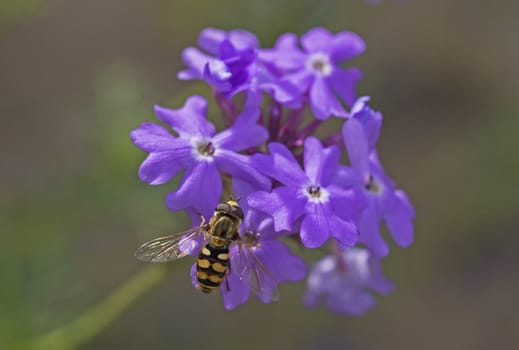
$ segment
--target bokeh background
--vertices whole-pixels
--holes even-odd
[[[176,108],[193,91],[209,93],[205,85],[176,81],[176,72],[182,68],[180,53],[185,46],[195,44],[199,31],[208,26],[230,29],[243,28],[256,32],[264,46],[271,46],[279,34],[289,31],[301,34],[313,26],[325,26],[334,31],[353,30],[365,38],[369,50],[354,63],[366,72],[358,92],[373,96],[373,104],[386,115],[379,149],[387,170],[409,194],[417,209],[415,245],[406,250],[394,247],[383,268],[398,287],[393,294],[379,299],[379,306],[361,318],[339,317],[323,309],[310,310],[301,305],[304,283],[281,286],[282,301],[268,306],[254,301],[226,313],[217,294],[208,296],[193,291],[188,278],[189,261],[177,262],[166,280],[141,298],[112,323],[82,345],[81,349],[260,349],[271,348],[296,349],[519,349],[518,209],[519,85],[519,2],[478,0],[388,0],[373,6],[361,0],[239,1],[147,0],[1,0],[0,5],[0,164],[0,348],[4,350],[71,322],[145,267],[133,258],[134,247],[160,233],[175,232],[188,226],[185,216],[168,212],[163,205],[164,194],[175,185],[152,187],[137,180],[137,169],[145,154],[131,144],[128,133],[141,122],[154,120],[152,109],[154,102]]]

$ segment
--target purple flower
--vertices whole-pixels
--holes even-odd
[[[222,193],[222,172],[252,183],[260,188],[269,189],[271,185],[270,180],[258,172],[250,157],[236,152],[262,144],[268,137],[266,129],[256,124],[260,115],[258,108],[248,108],[237,118],[233,126],[217,134],[213,125],[206,119],[207,101],[201,96],[191,96],[182,108],[174,110],[156,106],[155,113],[160,120],[168,125],[177,133],[178,137],[171,135],[166,128],[154,123],[144,123],[131,133],[132,140],[139,148],[150,153],[139,169],[139,175],[142,180],[153,185],[164,184],[181,171],[185,171],[177,191],[167,195],[166,202],[169,209],[174,211],[192,207],[208,218],[216,206]]]
[[[345,186],[359,188],[366,200],[366,207],[358,220],[360,232],[359,241],[363,243],[378,256],[386,256],[389,252],[389,247],[382,237],[380,231],[380,222],[383,217],[395,242],[402,247],[406,247],[413,243],[413,226],[412,219],[416,213],[405,192],[396,189],[396,185],[386,174],[379,161],[375,148],[381,128],[382,116],[379,112],[374,111],[366,105],[367,98],[362,98],[357,102],[352,110],[352,118],[345,122],[342,132],[352,167],[339,167],[336,177],[337,181]]]
[[[324,149],[317,138],[310,137],[305,140],[304,162],[305,170],[303,171],[291,152],[284,145],[277,143],[269,144],[270,156],[255,155],[256,164],[261,164],[262,169],[269,169],[268,174],[284,185],[276,188],[271,193],[260,191],[249,195],[248,204],[252,207],[268,214],[274,218],[275,231],[286,230],[291,231],[296,220],[301,219],[300,233],[301,241],[306,247],[315,248],[322,246],[331,236],[349,247],[356,243],[358,234],[357,229],[351,218],[353,214],[362,204],[358,199],[354,191],[344,189],[331,182],[338,165],[339,153],[338,148],[334,146]]]
[[[227,69],[227,65],[219,58],[221,56],[229,58],[229,53],[225,50],[232,50],[236,54],[242,52],[250,53],[259,48],[259,43],[255,35],[245,30],[234,30],[227,32],[213,28],[206,28],[200,33],[198,41],[200,47],[208,53],[207,54],[194,47],[189,47],[184,50],[182,54],[182,59],[184,63],[188,68],[178,73],[178,78],[181,80],[204,79],[204,71],[208,64],[210,70],[217,74],[218,68]],[[221,71],[222,78],[229,74],[224,71]],[[220,48],[224,42],[226,46]]]
[[[376,305],[376,300],[369,290],[382,294],[388,294],[394,289],[393,283],[385,278],[381,270],[381,261],[367,250],[358,248],[351,248],[337,254],[327,256],[312,267],[308,280],[308,289],[305,299],[306,306],[316,307],[323,297],[326,306],[334,312],[351,315],[361,315]]]
[[[336,116],[347,117],[348,115],[340,100],[351,106],[356,99],[355,86],[362,76],[360,70],[356,68],[344,69],[340,67],[341,63],[352,59],[361,54],[365,48],[365,43],[357,34],[350,32],[340,32],[334,35],[324,28],[316,28],[307,32],[301,39],[303,50],[299,49],[296,36],[290,33],[282,35],[278,40],[274,49],[262,50],[260,54],[260,60],[264,61],[278,69],[284,75],[282,80],[290,82],[293,86],[297,86],[303,94],[308,93],[311,108],[317,119],[326,119],[332,115]]]
[[[243,30],[235,30],[227,32],[212,28],[207,28],[202,31],[199,37],[199,44],[202,49],[209,53],[209,56],[196,48],[190,47],[183,51],[183,61],[189,68],[178,73],[178,78],[182,80],[200,79],[204,80],[220,93],[228,98],[240,92],[247,92],[247,106],[259,106],[261,102],[262,92],[265,91],[270,94],[281,103],[290,103],[298,94],[298,89],[287,82],[279,82],[276,76],[272,74],[256,60],[257,52],[259,45],[257,38],[251,33]]]
[[[272,219],[257,211],[251,210],[246,212],[240,231],[242,238],[256,256],[264,268],[259,268],[258,261],[243,248],[241,252],[238,245],[232,245],[230,252],[230,272],[220,287],[225,308],[230,311],[249,299],[253,287],[261,302],[267,303],[276,300],[277,284],[284,282],[293,282],[302,280],[306,277],[307,269],[304,260],[292,254],[285,244],[275,239],[277,235],[273,230]],[[198,283],[196,275],[196,262],[191,269],[192,284],[196,287]]]

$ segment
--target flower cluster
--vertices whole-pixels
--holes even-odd
[[[389,246],[382,236],[380,227],[383,221],[397,246],[408,247],[413,241],[413,224],[414,210],[407,196],[384,171],[377,153],[377,143],[382,123],[382,114],[368,106],[369,97],[357,97],[356,86],[363,76],[350,62],[364,52],[366,43],[353,32],[332,33],[325,28],[315,28],[300,37],[289,33],[280,36],[273,48],[261,48],[258,40],[252,33],[242,30],[226,31],[210,28],[201,31],[197,48],[191,46],[183,51],[182,59],[187,68],[177,74],[180,80],[203,80],[211,87],[215,102],[221,110],[226,128],[218,132],[207,118],[208,101],[200,96],[191,96],[178,110],[155,106],[156,116],[165,126],[154,123],[144,123],[131,133],[133,143],[149,154],[139,169],[139,178],[152,185],[165,184],[181,172],[180,186],[166,196],[166,205],[171,211],[185,210],[192,216],[195,227],[201,215],[209,219],[217,203],[232,196],[238,199],[245,216],[239,234],[251,243],[253,251],[275,281],[257,295],[264,303],[273,300],[271,291],[278,283],[305,279],[307,270],[305,260],[292,254],[285,242],[292,238],[308,249],[320,248],[327,254],[309,270],[306,304],[315,306],[321,298],[335,312],[357,315],[371,308],[376,303],[371,291],[384,294],[391,291],[392,285],[381,273],[381,259],[389,254]],[[221,288],[225,307],[231,309],[247,301],[253,287],[250,280],[242,278],[234,267],[226,277],[227,288]],[[331,118],[341,121],[342,129],[322,138],[315,137],[315,131]],[[230,266],[239,266],[240,252],[234,246],[230,253]],[[348,164],[341,160],[343,152],[349,158]],[[192,283],[197,284],[195,272]],[[263,276],[257,276],[260,284]]]

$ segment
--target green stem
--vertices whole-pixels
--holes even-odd
[[[153,265],[143,270],[131,278],[102,301],[71,322],[63,326],[38,337],[28,344],[24,344],[20,349],[25,349],[44,350],[48,349],[59,350],[65,350],[74,349],[94,337],[141,297],[153,288],[167,276],[169,270],[166,266],[160,265]]]

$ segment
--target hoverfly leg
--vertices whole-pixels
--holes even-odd
[[[230,288],[228,279],[225,280],[226,291],[229,292],[230,292]]]
[[[227,268],[227,269],[225,273],[226,277],[225,279],[225,283],[226,291],[229,292],[230,292],[230,289],[228,277],[231,273],[231,266],[230,261],[227,267]]]
[[[204,216],[198,211],[195,213],[200,217],[201,221],[200,225],[198,226],[204,226],[206,221]]]

